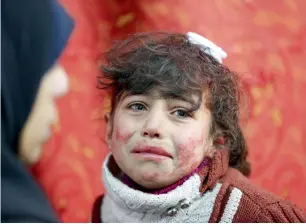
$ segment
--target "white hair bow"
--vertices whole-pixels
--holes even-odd
[[[209,40],[198,34],[192,32],[188,32],[187,34],[188,40],[192,43],[200,46],[201,47],[202,45],[202,50],[206,53],[210,55],[216,59],[219,63],[222,63],[222,60],[226,58],[227,56],[226,52]]]

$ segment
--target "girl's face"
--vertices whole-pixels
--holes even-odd
[[[43,144],[48,140],[51,134],[51,125],[55,123],[57,119],[57,109],[55,101],[58,97],[62,96],[67,93],[68,89],[68,77],[66,73],[63,68],[59,65],[55,65],[45,74],[41,81],[35,101],[33,105],[32,110],[22,130],[21,135],[19,142],[19,149],[20,155],[22,160],[29,164],[33,164],[39,160],[41,153]]]
[[[192,113],[188,112],[193,108],[194,104],[199,99],[195,95],[187,99],[179,98],[165,99],[161,97],[158,91],[154,90],[147,94],[137,95],[123,95],[117,105],[112,119],[108,119],[107,132],[106,138],[110,149],[118,166],[131,178],[140,185],[149,189],[162,188],[174,183],[190,173],[199,166],[205,156],[210,156],[212,149],[212,140],[209,135],[211,123],[211,114],[209,110],[205,105],[205,96],[203,96],[203,101],[200,108]]]

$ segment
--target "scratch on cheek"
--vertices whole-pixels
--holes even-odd
[[[195,148],[202,144],[203,140],[192,140],[185,144],[181,144],[178,146],[179,152],[179,162],[178,166],[181,168],[189,169],[192,170],[196,168],[198,164],[197,163],[198,160],[199,159],[195,158],[196,154],[195,152]]]
[[[115,139],[120,142],[124,143],[130,138],[131,134],[132,133],[126,132],[125,133],[122,129],[121,131],[118,127],[118,129],[116,129],[115,134]]]
[[[184,150],[179,153],[179,165],[178,163],[179,168],[190,170],[193,168],[193,166],[197,166],[193,164],[193,161],[198,161],[194,158],[195,156],[195,152],[192,150]],[[197,167],[194,167],[195,168]]]

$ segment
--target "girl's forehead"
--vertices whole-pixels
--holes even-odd
[[[148,91],[141,93],[134,93],[127,91],[123,92],[121,99],[123,100],[124,98],[132,96],[140,96],[147,97],[153,99],[173,100],[178,100],[185,101],[189,103],[193,104],[197,103],[200,99],[200,94],[189,92],[185,92],[177,93],[161,91],[159,88],[155,88]]]

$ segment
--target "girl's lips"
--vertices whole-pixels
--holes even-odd
[[[132,153],[135,154],[139,154],[144,156],[148,155],[147,156],[153,155],[161,157],[159,156],[167,157],[172,159],[173,158],[171,154],[167,152],[167,150],[163,149],[165,148],[150,146],[140,146],[142,147],[137,147],[132,150]]]

